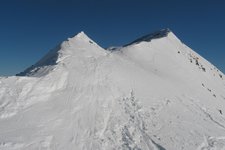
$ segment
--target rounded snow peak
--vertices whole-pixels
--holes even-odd
[[[137,44],[144,41],[146,42],[150,42],[154,39],[158,39],[166,37],[170,34],[168,33],[172,33],[172,31],[168,28],[164,29],[162,29],[158,31],[156,31],[150,34],[148,34],[137,39],[130,43],[124,46],[134,45],[132,44]]]

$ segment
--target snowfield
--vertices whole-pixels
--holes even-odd
[[[37,63],[15,76],[0,78],[0,150],[100,150],[225,150],[225,78],[224,74],[202,57],[184,44],[169,30],[165,29],[140,38],[122,47],[106,49],[102,48],[82,32],[64,42],[51,51]]]

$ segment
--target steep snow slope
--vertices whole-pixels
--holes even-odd
[[[223,73],[184,44],[170,31],[166,29],[143,37],[123,47],[109,50],[104,50],[82,32],[53,49],[42,60],[16,76],[0,78],[0,149],[15,150],[47,149],[106,150],[124,150],[128,149],[137,150],[195,150],[206,150],[225,149],[225,82]]]

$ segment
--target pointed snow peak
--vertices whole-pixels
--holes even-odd
[[[52,70],[52,68],[64,60],[64,59],[74,55],[78,55],[79,53],[82,55],[83,55],[85,50],[89,55],[92,55],[94,53],[98,53],[97,50],[101,48],[99,45],[92,40],[82,31],[71,38],[68,38],[68,40],[63,42],[60,44],[55,48],[51,50],[41,59],[35,64],[28,68],[24,71],[16,75],[19,76],[40,76],[48,74],[48,72]],[[92,51],[96,50],[95,52]]]
[[[167,29],[164,29],[154,32],[150,34],[148,34],[139,38],[132,42],[124,46],[134,45],[132,44],[137,44],[144,41],[147,42],[149,42],[154,39],[158,39],[161,38],[166,37],[170,34],[168,33],[172,33],[172,32],[169,28],[165,28]]]
[[[85,41],[89,41],[87,42],[92,41],[93,42],[93,40],[91,40],[82,30],[81,32],[77,34],[73,37],[68,39],[69,41],[80,40]]]
[[[80,38],[83,37],[87,37],[87,35],[83,32],[85,31],[82,31],[75,36]]]

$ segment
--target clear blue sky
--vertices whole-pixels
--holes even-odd
[[[13,75],[23,70],[37,61],[52,48],[59,43],[81,31],[83,31],[99,44],[103,47],[124,45],[145,34],[164,28],[169,28],[186,44],[199,53],[215,65],[225,73],[225,0],[1,0],[0,5],[0,75]]]

